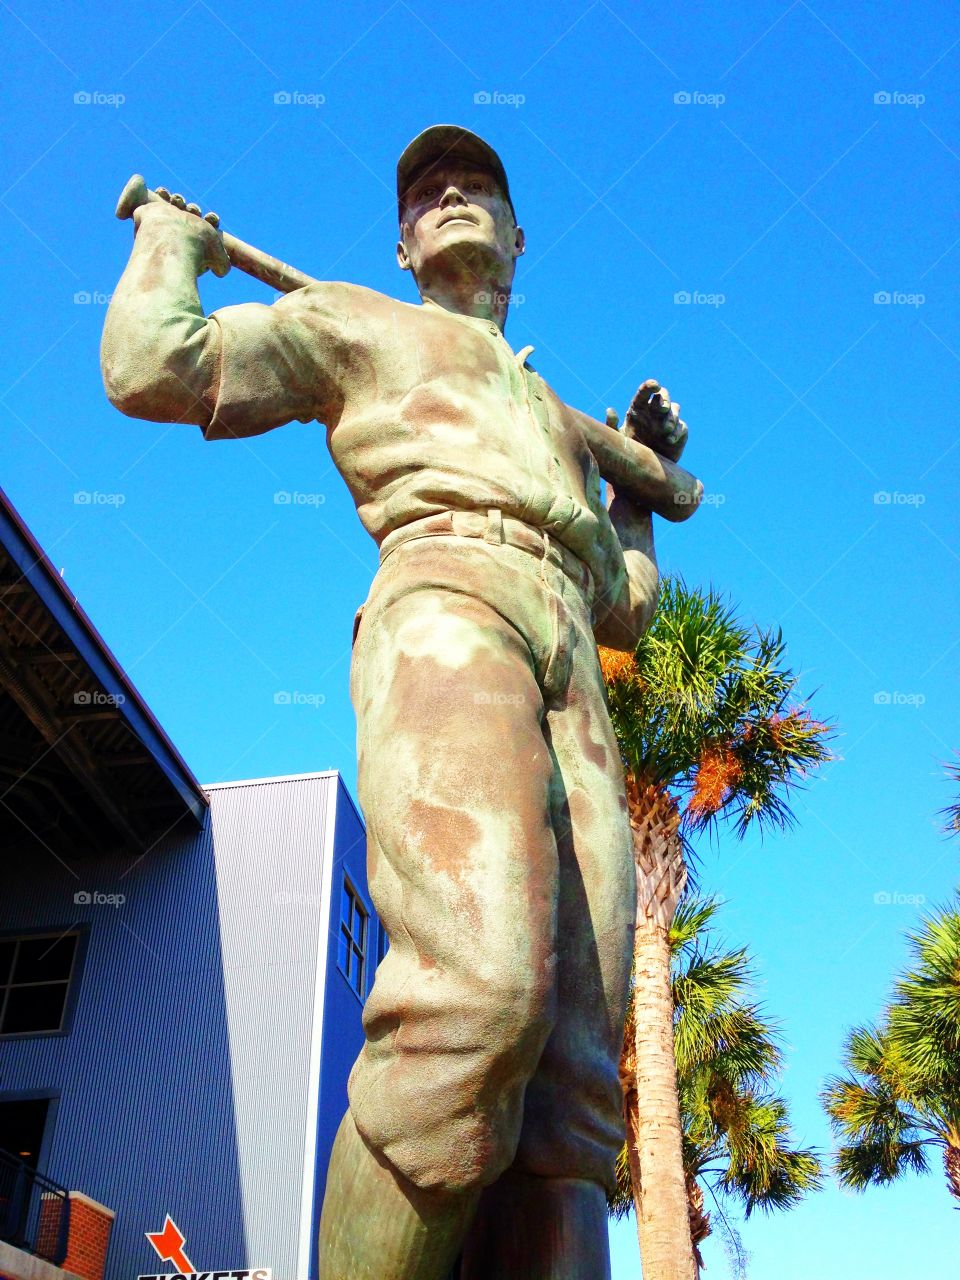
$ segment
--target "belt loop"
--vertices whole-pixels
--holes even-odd
[[[504,541],[503,516],[501,511],[495,507],[487,510],[487,521],[482,539],[494,545],[502,545]]]
[[[543,529],[543,558],[553,565],[563,568],[563,552],[560,544]]]

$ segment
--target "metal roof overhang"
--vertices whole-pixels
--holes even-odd
[[[186,819],[194,828],[203,821],[208,802],[201,787],[78,602],[49,561],[4,492],[0,488],[0,833],[6,846],[64,844],[73,850],[91,843],[102,851],[105,843],[141,852]]]

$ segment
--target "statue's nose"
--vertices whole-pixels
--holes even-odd
[[[442,196],[440,204],[442,208],[454,203],[467,203],[464,195],[454,186],[449,186]]]

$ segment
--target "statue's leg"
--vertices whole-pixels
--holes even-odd
[[[610,1273],[606,1231],[607,1216],[605,1191],[598,1183],[586,1180],[540,1177],[508,1170],[490,1187],[484,1191],[468,1239],[459,1280],[609,1280]]]
[[[477,1201],[478,1192],[450,1193],[420,1190],[394,1170],[367,1145],[358,1133],[349,1110],[341,1123],[330,1162],[320,1232],[320,1280],[420,1280],[423,1276],[447,1280]]]
[[[359,793],[367,824],[370,892],[391,939],[363,1013],[366,1043],[349,1081],[351,1114],[363,1146],[347,1125],[341,1133],[330,1169],[321,1245],[321,1280],[376,1274],[382,1280],[443,1280],[450,1248],[456,1255],[478,1193],[513,1162],[523,1118],[524,1093],[556,1019],[557,851],[549,809],[554,763],[544,736],[538,670],[550,658],[551,606],[536,577],[537,562],[522,552],[462,540],[433,538],[404,545],[390,558],[366,606],[354,656],[352,692],[358,719]],[[507,621],[508,608],[524,616]]]
[[[618,1077],[635,916],[635,874],[619,752],[607,712],[594,641],[583,603],[562,583],[559,654],[567,659],[566,682],[546,707],[545,736],[555,766],[551,787],[551,817],[558,853],[558,1017],[525,1096],[524,1122],[514,1164],[495,1186],[485,1191],[464,1251],[463,1280],[603,1280],[609,1268],[604,1189],[612,1179],[615,1158],[623,1141],[622,1093]],[[522,1266],[510,1261],[519,1252]]]

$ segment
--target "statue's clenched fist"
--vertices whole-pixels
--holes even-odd
[[[645,445],[672,462],[678,462],[687,441],[688,431],[686,424],[680,418],[680,405],[670,401],[669,392],[655,380],[648,379],[640,387],[634,396],[625,416],[623,427],[624,434],[636,441]]]
[[[200,207],[194,203],[187,203],[181,194],[169,192],[166,188],[156,187],[156,193],[161,199],[142,204],[133,211],[133,220],[137,230],[145,220],[176,219],[186,233],[195,239],[202,252],[198,274],[209,269],[218,277],[225,276],[230,269],[230,262],[219,229],[220,218],[215,212],[202,213]]]

